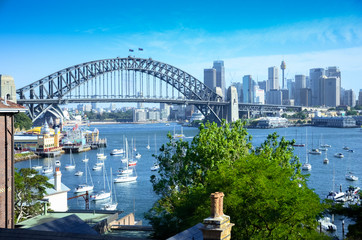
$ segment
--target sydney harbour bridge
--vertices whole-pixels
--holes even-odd
[[[272,105],[246,104],[239,104],[236,90],[230,87],[227,96],[223,97],[186,72],[174,66],[151,59],[139,58],[129,56],[125,58],[117,58],[92,61],[72,66],[58,71],[17,90],[17,102],[27,107],[29,116],[34,121],[41,117],[44,113],[49,112],[58,117],[62,117],[60,105],[72,103],[87,103],[134,102],[180,104],[195,105],[208,120],[219,122],[224,118],[229,121],[233,121],[239,118],[239,112],[259,111],[264,112],[275,112],[289,108],[300,111],[299,107]]]

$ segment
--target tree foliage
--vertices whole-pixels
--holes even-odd
[[[37,171],[33,169],[29,168],[23,168],[15,172],[14,180],[15,186],[15,201],[14,205],[15,211],[15,222],[18,223],[19,222],[35,216],[42,212],[42,205],[40,201],[43,197],[46,192],[46,188],[50,188],[54,186],[46,181],[49,179],[45,176],[39,175]]]
[[[14,115],[14,124],[15,128],[19,128],[20,130],[24,129],[26,130],[31,128],[32,126],[32,122],[30,118],[24,113],[20,112],[20,113]]]
[[[200,222],[210,214],[210,194],[217,191],[224,192],[224,212],[231,217],[231,222],[235,223],[232,232],[233,239],[278,239],[282,238],[297,239],[301,238],[310,239],[319,237],[315,230],[317,225],[316,218],[323,208],[317,195],[306,186],[306,177],[301,174],[299,161],[293,154],[291,146],[292,142],[286,141],[283,137],[279,142],[276,133],[268,136],[266,140],[260,147],[254,148],[251,143],[251,137],[244,128],[244,124],[239,121],[230,125],[223,122],[220,128],[214,123],[199,126],[200,131],[191,143],[180,140],[175,142],[169,134],[169,142],[161,147],[161,154],[157,156],[160,166],[159,174],[151,176],[154,191],[161,197],[146,215],[155,229],[155,237],[161,239],[167,238]]]

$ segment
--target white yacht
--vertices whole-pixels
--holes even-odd
[[[340,192],[330,191],[328,195],[327,194],[327,199],[328,199],[339,202],[344,202],[345,200],[345,194],[344,192]]]
[[[117,183],[132,182],[137,180],[137,176],[123,175],[118,175],[117,178],[114,179],[114,182]]]
[[[321,226],[323,231],[335,231],[337,230],[337,226],[335,224],[331,223],[331,221],[329,217],[325,217],[323,218],[318,220],[319,224],[320,222],[320,226]]]
[[[47,166],[49,167],[44,167],[42,171],[43,174],[49,174],[53,173],[53,167]]]
[[[83,174],[83,172],[81,171],[77,171],[75,174],[75,176],[82,176]]]
[[[55,162],[55,166],[61,166],[61,164],[60,160],[56,160]]]
[[[333,155],[335,156],[333,157],[340,158],[344,158],[344,155],[341,153],[337,153]]]
[[[111,155],[120,155],[124,154],[124,150],[122,149],[113,149],[110,154]]]
[[[152,172],[153,171],[157,171],[160,167],[158,163],[154,163],[152,167],[150,168]]]
[[[354,175],[353,174],[352,172],[348,172],[345,176],[346,180],[353,181],[358,181],[358,177]]]
[[[323,159],[323,163],[326,164],[330,163],[329,162],[329,160],[327,156],[327,150],[326,148],[325,154],[325,158]]]
[[[136,159],[140,159],[142,155],[139,153],[138,152],[135,156]]]
[[[93,183],[90,171],[89,172],[89,168],[88,166],[86,161],[85,165],[86,163],[85,169],[85,173],[86,179],[84,184],[77,185],[79,186],[75,188],[74,192],[76,193],[80,193],[88,191],[93,191],[94,186]],[[90,181],[91,181],[91,185],[88,185],[88,177],[87,179],[88,174],[86,173],[89,173]]]
[[[90,198],[90,199],[94,201],[106,199],[111,197],[111,192],[107,192],[103,190],[99,192],[99,193],[91,195]]]
[[[312,149],[310,152],[309,150],[309,154],[316,155],[321,155],[321,151],[317,148]]]

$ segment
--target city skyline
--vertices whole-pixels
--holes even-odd
[[[101,5],[95,1],[78,1],[74,3],[63,1],[61,6],[57,2],[27,1],[0,1],[0,50],[2,54],[0,61],[0,73],[13,76],[17,89],[57,71],[84,62],[107,58],[130,56],[129,49],[134,49],[133,56],[150,58],[173,65],[193,75],[201,81],[203,80],[203,69],[212,67],[213,60],[224,60],[226,87],[233,82],[241,82],[244,75],[252,75],[256,82],[268,79],[268,68],[274,66],[279,67],[282,60],[286,61],[285,79],[293,78],[298,74],[308,75],[311,68],[326,68],[330,66],[338,66],[342,73],[341,84],[344,89],[352,89],[357,93],[362,86],[360,82],[362,76],[362,2],[350,0],[345,2],[335,1],[305,1],[301,3],[289,3],[286,7],[282,1],[261,1],[257,3],[230,1],[221,4],[211,0],[208,4],[186,1],[180,7],[165,1],[148,2],[141,0],[137,6],[129,2],[107,1]],[[217,18],[211,13],[218,12]],[[136,50],[143,47],[142,53]],[[281,80],[281,70],[278,78]]]

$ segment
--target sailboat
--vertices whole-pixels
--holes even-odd
[[[156,162],[158,161],[154,161],[153,166],[149,169],[152,171],[156,171],[160,168],[158,163]],[[155,143],[154,141],[155,147],[154,146],[155,149],[155,158],[157,156],[157,152],[156,141],[156,134],[155,137]]]
[[[136,140],[134,140],[134,142],[132,138],[133,149],[133,151],[137,151],[136,144]]]
[[[293,143],[293,147],[303,147],[306,145],[302,143],[297,144],[299,143],[295,143],[294,145]],[[296,140],[298,136],[298,130],[296,130]],[[302,136],[301,137],[302,139]]]
[[[311,165],[308,161],[308,155],[307,150],[308,146],[307,135],[307,128],[306,130],[306,146],[305,150],[306,149],[305,153],[306,157],[306,161],[302,166],[302,170],[307,170],[307,171],[311,170],[312,166]]]
[[[84,162],[88,162],[89,161],[89,157],[88,159],[86,153],[85,156],[82,160]]]
[[[111,193],[110,191],[106,191],[106,177],[105,177],[106,175],[105,168],[103,168],[103,174],[104,186],[103,190],[102,190],[97,193],[90,196],[90,199],[94,201],[106,199],[111,197]],[[108,184],[108,189],[109,187],[109,182]]]
[[[72,156],[72,152],[70,149],[70,163],[68,164],[66,164],[65,169],[68,170],[75,169],[75,165],[76,167],[74,160]]]
[[[43,168],[43,166],[39,165],[39,156],[37,160],[38,164],[33,166],[32,165],[32,169],[38,170]]]
[[[323,163],[326,164],[330,163],[329,162],[329,159],[327,157],[328,148],[327,150],[326,148],[325,153],[325,158],[323,159]]]
[[[133,168],[131,173],[125,173],[130,171],[128,169],[129,165],[128,161],[128,157],[127,155],[127,160],[125,172],[118,175],[117,176],[113,181],[116,183],[120,183],[136,181],[137,179],[137,175],[135,176],[131,176],[131,175],[133,171]],[[128,143],[126,138],[126,155],[128,151]]]
[[[310,153],[308,154],[317,155],[321,155],[321,153],[318,148],[314,148],[313,133],[312,136],[312,150],[308,152]]]
[[[98,153],[97,154],[97,159],[104,160],[108,157],[104,155],[104,151],[102,148],[102,152]]]
[[[132,174],[133,172],[133,168],[129,168],[128,165],[128,152],[129,154],[128,146],[128,142],[126,138],[126,145],[125,150],[126,148],[126,153],[125,158],[124,158],[126,163],[127,163],[125,168],[120,168],[118,171],[119,174],[121,175],[128,174]],[[124,162],[123,159],[120,161]]]
[[[50,160],[48,158],[48,166],[43,168],[42,173],[45,174],[49,174],[53,173],[53,168],[50,164]]]
[[[351,171],[348,171],[345,176],[346,180],[353,181],[357,181],[358,179],[358,177],[354,175]],[[348,153],[347,162],[349,159],[349,155]],[[350,163],[348,163],[348,168],[350,168],[349,165],[350,167]]]
[[[107,203],[103,205],[104,206],[100,209],[110,211],[116,210],[118,205],[116,192],[114,191],[116,190],[115,187],[113,191],[113,186],[112,182],[110,183],[111,187],[111,197],[110,202]],[[110,170],[110,175],[112,178],[112,167]],[[114,195],[114,199],[113,201],[113,197]]]
[[[181,127],[181,133],[180,134],[176,134],[175,131],[175,126],[174,128],[174,133],[173,137],[174,139],[185,138],[185,135],[183,133],[183,127]]]
[[[81,184],[76,188],[75,188],[74,192],[76,193],[80,193],[88,191],[92,191],[94,187],[91,175],[88,164],[87,163],[86,161],[85,164],[85,175],[86,177],[85,184]],[[91,181],[91,185],[88,185],[87,178],[87,173],[89,173],[90,181]]]
[[[150,150],[149,137],[148,135],[148,146],[147,144],[146,149]]]
[[[133,153],[131,150],[131,159],[128,159],[128,166],[136,166],[137,164],[137,160],[133,159]],[[137,149],[135,147],[132,149]]]
[[[320,147],[325,148],[330,148],[331,146],[331,145],[324,143],[323,137],[323,133],[321,136],[321,142]]]
[[[100,162],[98,158],[97,160],[97,163],[93,166],[93,170],[96,170],[94,171],[99,170],[100,170],[104,164],[104,162]]]

